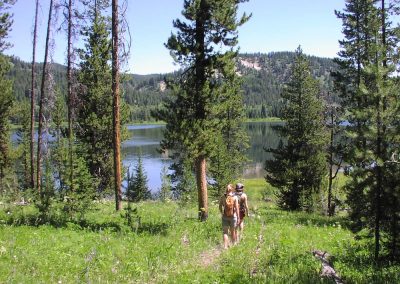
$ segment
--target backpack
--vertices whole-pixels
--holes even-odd
[[[240,211],[245,211],[245,206],[243,205],[245,205],[242,198],[241,199],[243,192],[237,192],[236,195],[237,196],[239,205]]]
[[[227,217],[232,217],[234,214],[234,207],[235,201],[234,196],[230,195],[229,194],[226,198],[225,202],[224,211],[224,215]]]

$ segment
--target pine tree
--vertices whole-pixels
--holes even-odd
[[[23,101],[14,108],[14,110],[17,114],[18,120],[18,124],[22,126],[16,131],[17,135],[18,147],[14,151],[17,156],[16,167],[15,165],[18,182],[20,189],[25,190],[31,187],[31,181],[30,158],[30,114],[29,116],[30,109],[30,105],[27,101]]]
[[[0,91],[1,89],[0,96],[0,191],[5,190],[3,184],[7,169],[9,169],[11,162],[9,150],[9,117],[11,108],[13,104],[12,83],[6,76],[11,67],[9,61],[3,54],[4,50],[11,46],[6,39],[13,23],[12,16],[7,10],[16,2],[12,0],[1,0],[0,3]]]
[[[0,93],[0,188],[4,191],[3,180],[5,178],[6,170],[10,167],[11,163],[9,149],[9,117],[11,108],[13,104],[12,88],[12,84],[10,80],[6,79],[6,75],[10,69],[10,65],[8,61],[4,55],[0,54],[0,89],[2,90]]]
[[[288,141],[285,146],[282,141],[277,149],[267,149],[273,153],[274,159],[266,161],[266,180],[274,186],[279,187],[279,203],[280,207],[290,210],[312,210],[314,205],[313,202],[313,194],[319,192],[323,176],[325,175],[325,164],[324,149],[326,140],[326,132],[324,127],[322,102],[318,97],[319,91],[317,81],[312,78],[308,61],[300,47],[296,50],[296,56],[295,61],[292,67],[290,79],[282,95],[286,103],[283,109],[281,118],[285,121],[285,124],[276,128],[280,136]]]
[[[182,152],[180,153],[176,152],[173,157],[174,163],[169,167],[172,172],[170,176],[171,178],[171,182],[173,185],[172,190],[174,198],[186,203],[195,199],[196,187],[196,182],[194,174],[193,164],[189,157],[185,157]]]
[[[128,200],[132,202],[137,202],[149,199],[151,198],[151,192],[148,187],[147,182],[148,184],[147,176],[143,168],[143,165],[141,155],[139,154],[138,160],[134,171],[130,177],[129,178],[130,184],[128,184]]]
[[[226,142],[223,131],[226,126],[229,115],[229,111],[240,105],[239,95],[235,87],[237,80],[234,68],[236,53],[234,48],[237,44],[237,28],[249,19],[245,14],[237,21],[238,4],[248,0],[230,0],[226,1],[208,0],[185,0],[183,13],[184,21],[178,19],[173,22],[174,27],[178,30],[177,34],[172,34],[166,45],[177,63],[184,69],[177,83],[169,85],[175,98],[165,105],[165,111],[158,116],[168,123],[162,144],[163,149],[184,150],[184,157],[191,157],[195,170],[199,206],[199,219],[205,221],[208,217],[208,198],[206,174],[207,159],[217,155],[216,150]]]
[[[11,6],[15,4],[16,0],[0,0],[0,53],[3,54],[3,52],[7,49],[11,47],[11,45],[7,40],[8,35],[11,30],[12,24],[13,24],[12,13],[8,12]]]
[[[79,51],[81,62],[78,76],[78,80],[81,85],[77,110],[77,120],[78,126],[76,132],[76,136],[84,150],[83,154],[93,178],[99,181],[99,192],[104,193],[111,193],[113,181],[113,166],[112,147],[113,143],[112,126],[112,111],[111,68],[110,64],[111,60],[111,52],[110,27],[107,18],[102,15],[102,11],[107,7],[96,1],[94,5],[88,4],[88,17],[90,21],[90,26],[83,28],[81,34],[84,38],[85,48]]]
[[[353,91],[349,92],[346,88],[342,88],[342,97],[346,110],[346,118],[349,122],[346,130],[351,140],[352,147],[348,160],[353,169],[350,176],[350,181],[347,185],[348,193],[348,203],[351,208],[350,217],[353,222],[353,230],[358,231],[366,228],[373,233],[375,243],[374,250],[375,260],[379,261],[383,245],[392,258],[398,257],[399,245],[398,237],[399,219],[399,208],[393,205],[399,202],[399,189],[396,185],[399,169],[392,159],[400,145],[398,124],[399,110],[398,106],[399,96],[397,78],[393,78],[396,66],[395,57],[395,49],[399,41],[388,20],[390,12],[389,6],[384,0],[378,1],[348,1],[346,7],[347,13],[342,16],[346,39],[341,42],[342,50],[339,61],[341,65],[340,75],[336,79],[339,87],[347,83],[341,78],[347,77],[354,82],[351,86]],[[349,24],[354,17],[361,17],[363,21],[358,29]],[[348,33],[354,34],[359,40],[359,44],[349,39]],[[354,51],[359,52],[361,60],[354,62],[355,55]]]

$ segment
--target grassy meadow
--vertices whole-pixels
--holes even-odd
[[[121,216],[124,212],[114,212],[114,202],[99,203],[82,224],[68,223],[60,227],[47,225],[35,227],[26,225],[35,214],[34,209],[28,206],[11,207],[4,204],[0,206],[0,283],[206,283],[333,283],[332,279],[320,277],[321,263],[310,252],[315,249],[326,251],[331,255],[334,268],[345,283],[400,283],[400,265],[376,268],[373,264],[373,256],[366,250],[371,244],[369,240],[356,241],[342,216],[331,218],[297,212],[283,212],[274,205],[273,190],[261,179],[244,180],[250,201],[251,217],[247,218],[244,236],[240,244],[225,250],[221,249],[222,237],[220,219],[216,201],[210,200],[210,217],[206,223],[197,222],[196,205],[184,205],[179,203],[151,201],[135,204],[140,219],[133,231]]]

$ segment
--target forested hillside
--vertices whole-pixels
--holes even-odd
[[[279,116],[281,105],[281,93],[283,85],[287,82],[289,71],[294,60],[295,52],[274,52],[266,54],[257,53],[255,54],[241,54],[238,59],[237,68],[237,72],[242,76],[243,81],[242,85],[246,116],[250,118],[257,118],[274,117]],[[131,108],[130,120],[141,120],[151,120],[151,111],[158,107],[166,93],[164,78],[170,76],[172,77],[176,75],[171,73],[169,74],[152,74],[146,75],[126,74],[123,81],[123,96]],[[8,75],[14,80],[14,94],[16,99],[20,101],[28,97],[30,86],[30,72],[31,64],[20,60],[17,58],[12,58],[13,67]],[[331,59],[311,56],[309,58],[312,71],[312,75],[320,81],[321,91],[325,92],[332,89],[333,82],[329,72],[335,69],[335,65]],[[58,89],[61,94],[65,92],[67,83],[65,74],[66,70],[65,66],[58,64],[51,64],[51,72]],[[37,80],[36,86],[39,86],[39,80],[40,76],[36,76]],[[38,64],[38,72],[40,72],[41,64]]]

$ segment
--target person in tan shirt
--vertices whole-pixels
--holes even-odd
[[[242,238],[243,234],[244,224],[244,220],[245,216],[249,217],[248,199],[247,195],[243,192],[244,190],[244,185],[241,183],[237,183],[235,189],[236,189],[236,193],[235,193],[238,200],[239,206],[239,214],[238,223],[236,227],[237,232],[236,233],[237,241],[238,241]]]

